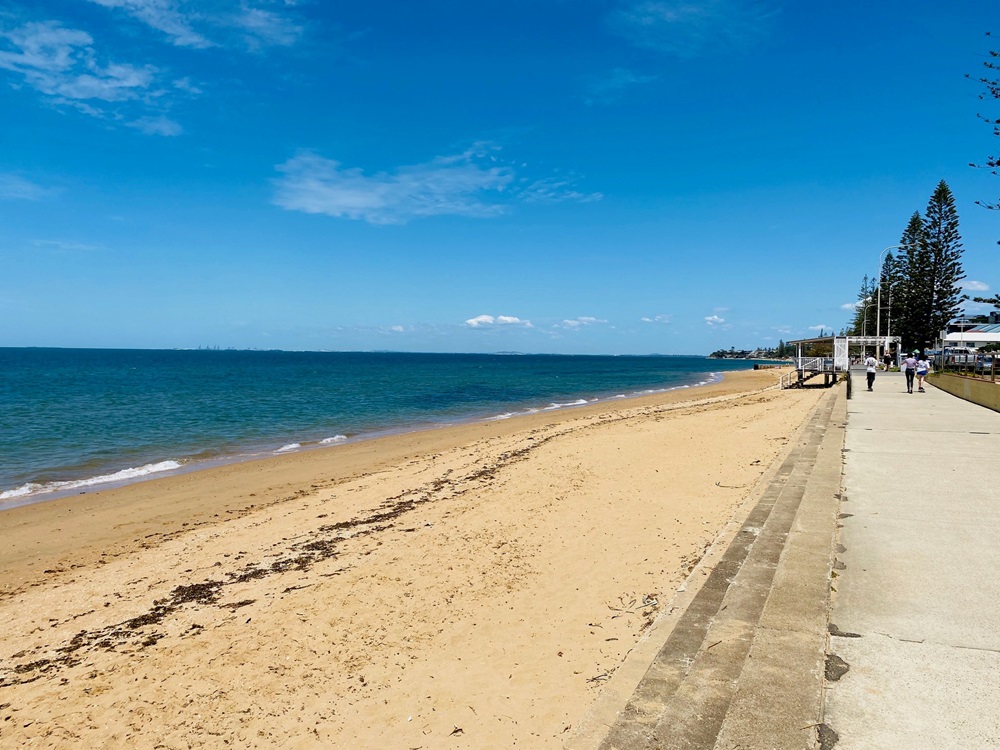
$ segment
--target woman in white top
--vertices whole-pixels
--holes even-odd
[[[929,361],[924,357],[922,356],[917,360],[916,373],[918,388],[918,392],[924,393],[923,382],[929,371],[930,367]]]

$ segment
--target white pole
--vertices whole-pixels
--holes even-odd
[[[877,274],[878,282],[878,297],[876,322],[876,338],[880,337],[881,302],[882,267],[882,262],[883,256],[890,250],[903,248],[898,244],[897,246],[890,246],[881,251],[879,258]],[[881,357],[876,344],[876,358]]]

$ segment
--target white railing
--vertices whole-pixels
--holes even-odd
[[[834,361],[833,357],[802,357],[797,359],[796,365],[796,369],[805,371],[818,372],[835,372]]]

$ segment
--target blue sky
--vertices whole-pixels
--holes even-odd
[[[881,249],[896,244],[912,212],[923,210],[938,180],[946,179],[957,198],[969,283],[977,295],[1000,287],[1000,216],[974,204],[1000,196],[1000,178],[967,166],[1000,149],[978,112],[1000,117],[1000,103],[978,101],[980,75],[1000,14],[994,2],[906,0],[824,6],[787,0],[517,0],[334,3],[287,0],[33,0],[0,8],[0,346],[165,347],[207,346],[325,350],[486,351],[682,354],[767,345],[846,325],[863,273],[876,273]]]

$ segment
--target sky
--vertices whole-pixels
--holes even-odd
[[[978,99],[989,49],[1000,49],[1000,8],[994,0],[888,0],[823,4],[775,0],[375,0],[340,4],[314,0],[3,0],[0,17],[0,346],[361,350],[615,354],[706,354],[718,348],[767,346],[847,326],[864,274],[876,275],[883,249],[897,244],[908,221],[944,178],[956,197],[970,294],[995,294],[1000,284],[1000,214],[975,203],[1000,199],[1000,177],[970,166],[1000,152],[1000,141],[977,115],[1000,117],[1000,102]]]

